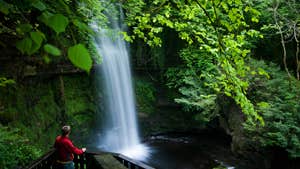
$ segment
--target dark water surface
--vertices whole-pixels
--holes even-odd
[[[174,133],[170,134],[160,135],[150,137],[146,142],[150,149],[151,153],[149,158],[143,162],[158,169],[211,169],[215,168],[222,169],[246,169],[251,168],[244,162],[233,156],[230,150],[230,141],[228,138],[221,136],[214,136],[206,134]]]
[[[148,146],[150,152],[148,158],[144,160],[134,159],[142,162],[157,169],[261,169],[255,162],[251,162],[236,156],[231,153],[230,146],[231,141],[229,137],[225,135],[210,131],[210,132],[193,133],[187,132],[181,132],[161,134],[149,137],[145,141],[144,139],[144,144]],[[97,150],[102,151],[98,148],[91,148],[91,150]]]

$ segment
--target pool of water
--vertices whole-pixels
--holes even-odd
[[[138,158],[128,157],[141,162],[142,162],[157,169],[262,169],[256,166],[255,162],[248,161],[240,157],[236,156],[231,152],[230,147],[230,137],[214,132],[209,131],[209,132],[194,133],[186,132],[175,132],[155,135],[151,136],[144,140],[143,144],[147,149],[147,156],[139,157]],[[89,148],[92,150],[97,150],[102,151],[98,148]]]
[[[148,147],[150,151],[149,156],[145,159],[141,161],[145,163],[158,169],[245,169],[249,168],[239,159],[232,154],[230,150],[230,146],[228,138],[221,137],[217,137],[205,134],[202,134],[178,133],[169,134],[152,136],[147,139],[145,143]]]

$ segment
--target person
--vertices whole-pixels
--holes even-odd
[[[60,135],[56,137],[54,146],[56,149],[57,156],[55,168],[60,169],[74,169],[74,162],[73,164],[74,154],[80,155],[83,154],[86,150],[86,148],[78,149],[80,148],[75,147],[69,137],[69,135],[71,131],[71,127],[66,125],[67,126],[63,126],[61,130],[61,135]]]

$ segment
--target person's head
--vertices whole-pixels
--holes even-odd
[[[71,127],[67,125],[63,126],[61,130],[62,134],[62,136],[65,136],[69,134],[71,130]]]

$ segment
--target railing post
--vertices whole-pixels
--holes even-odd
[[[24,168],[27,169],[51,169],[51,165],[52,166],[55,154],[55,149],[53,149],[51,150],[40,158],[34,161],[30,166]]]
[[[73,160],[75,169],[79,169],[79,162],[78,155],[74,154],[74,159]]]
[[[85,154],[83,154],[79,156],[80,169],[86,169],[84,168],[85,160]]]

